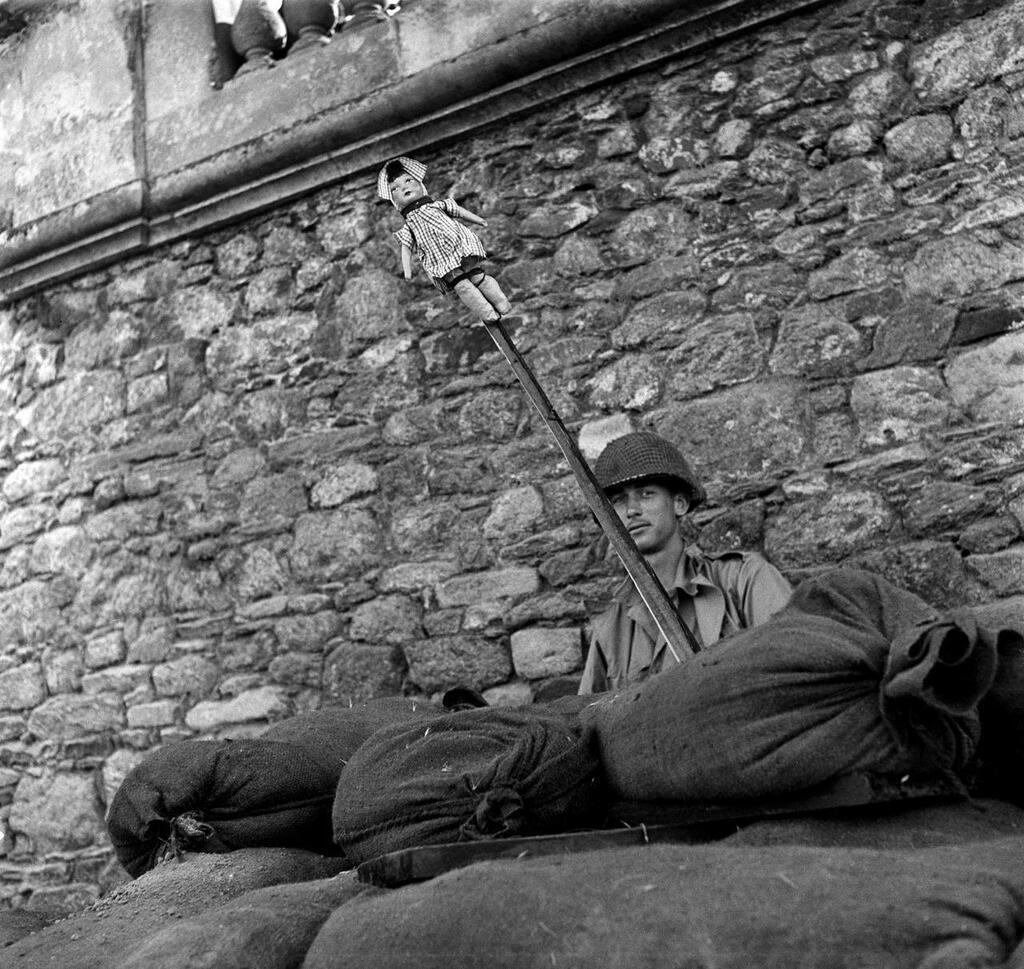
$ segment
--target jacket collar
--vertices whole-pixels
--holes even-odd
[[[679,602],[690,601],[701,641],[706,645],[714,644],[719,638],[725,616],[725,597],[722,591],[707,575],[706,561],[699,549],[687,548],[680,557],[672,587],[666,590],[670,596],[676,596]],[[615,597],[627,607],[627,615],[642,627],[656,644],[655,653],[656,658],[667,649],[667,642],[628,576],[616,591]]]

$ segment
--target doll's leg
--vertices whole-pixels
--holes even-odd
[[[505,295],[494,277],[486,274],[483,279],[477,282],[478,288],[484,295],[490,304],[502,315],[509,313],[512,307],[510,302]]]
[[[494,322],[500,319],[500,315],[477,287],[467,277],[454,285],[454,291],[461,301],[481,320],[487,322]]]

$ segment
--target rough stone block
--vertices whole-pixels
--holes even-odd
[[[448,560],[432,560],[430,561],[401,563],[390,568],[383,570],[378,581],[378,587],[383,593],[400,592],[418,592],[443,582],[459,571],[456,562]]]
[[[409,680],[428,694],[459,685],[481,690],[506,680],[512,670],[507,646],[501,641],[484,637],[450,636],[427,639],[405,647],[404,652],[409,665]]]
[[[869,446],[890,445],[919,439],[928,431],[943,427],[952,415],[945,385],[940,376],[933,371],[914,367],[897,367],[889,370],[872,372],[856,377],[851,391],[850,404],[858,423],[862,442]]]
[[[482,527],[483,537],[493,540],[515,538],[529,532],[543,516],[544,510],[542,497],[539,491],[531,486],[523,486],[505,491],[496,497]]]
[[[46,505],[31,505],[14,508],[0,516],[0,551],[8,549],[28,539],[48,526],[55,516],[53,509]]]
[[[533,627],[514,632],[511,636],[511,649],[513,665],[517,675],[523,679],[530,680],[570,673],[580,666],[583,659],[580,630],[576,628],[555,628]]]
[[[705,468],[719,474],[771,474],[773,470],[793,466],[798,460],[806,441],[803,404],[799,386],[787,381],[753,382],[669,407],[656,413],[656,431],[675,443],[694,464],[698,474],[703,474]]]
[[[84,374],[72,374],[62,381],[40,391],[33,402],[26,407],[19,418],[39,440],[71,440],[123,415],[125,411],[125,394],[124,379],[120,374],[109,371],[94,371]]]
[[[43,494],[50,491],[65,478],[62,462],[57,459],[42,459],[22,462],[4,478],[2,489],[3,496],[12,503],[34,496]]]
[[[297,652],[289,652],[274,658],[269,665],[268,672],[271,679],[276,683],[288,686],[320,687],[324,662],[322,655]]]
[[[119,629],[92,637],[86,642],[83,658],[85,666],[90,669],[97,669],[119,663],[125,658],[126,652],[123,635]]]
[[[281,687],[266,686],[244,692],[235,698],[224,701],[202,701],[187,712],[185,719],[187,726],[196,731],[207,732],[231,725],[249,723],[257,721],[281,719],[290,713],[286,692]]]
[[[775,348],[771,356],[770,367],[772,373],[789,376],[820,377],[833,377],[849,372],[863,351],[861,334],[854,327],[840,318],[829,305],[810,304],[784,314]]]
[[[445,607],[470,605],[482,601],[529,595],[538,592],[540,586],[538,573],[535,569],[526,567],[510,567],[455,576],[436,586],[438,605]]]
[[[241,529],[248,534],[260,534],[284,530],[291,527],[298,517],[309,510],[302,480],[298,474],[284,473],[258,477],[247,484],[243,491],[238,513]]]
[[[355,702],[376,697],[393,695],[400,692],[406,664],[400,650],[392,647],[347,642],[343,642],[330,652],[324,665],[322,692],[325,699],[342,703]]]
[[[38,778],[26,776],[18,786],[8,822],[15,833],[29,838],[34,849],[41,854],[50,851],[64,851],[87,847],[100,841],[103,836],[102,814],[98,807],[95,785],[91,775],[84,773],[47,773]]]
[[[959,547],[969,553],[989,553],[1001,550],[1016,540],[1021,534],[1020,523],[1011,515],[999,515],[971,523],[961,532],[958,541]]]
[[[81,684],[82,691],[86,694],[109,693],[127,694],[138,686],[148,684],[152,667],[148,665],[127,664],[121,666],[109,667],[100,671],[87,674],[82,677]]]
[[[207,696],[217,683],[219,672],[215,664],[201,655],[187,655],[156,666],[152,670],[152,681],[157,694],[164,697],[190,697],[194,699]]]
[[[945,376],[955,404],[962,408],[973,418],[980,421],[1017,420],[1024,417],[1024,333],[1013,333],[999,338],[992,342],[959,354],[946,367]]]
[[[1018,276],[1022,258],[1021,247],[1010,244],[991,246],[967,233],[958,233],[947,237],[926,242],[918,248],[902,275],[908,293],[935,299],[947,299],[960,300],[975,293],[996,290],[1006,282]]]
[[[988,12],[983,16],[965,19],[928,42],[915,47],[909,66],[915,92],[926,103],[943,104],[951,102],[972,89],[1012,71],[1019,71],[1024,65],[1021,52],[1024,47],[1024,26],[1021,21],[1021,3],[1013,2]]]
[[[946,114],[933,114],[911,118],[899,123],[888,131],[884,137],[887,154],[896,163],[909,170],[918,170],[940,165],[948,159],[953,139],[953,128],[951,119]]]
[[[598,408],[614,410],[641,410],[658,403],[664,384],[664,367],[650,354],[637,354],[624,357],[602,370],[589,381],[591,403]]]
[[[976,577],[996,596],[1003,597],[1024,593],[1024,548],[1018,545],[1001,551],[988,554],[969,555],[964,561],[969,574]]]
[[[381,529],[370,511],[363,509],[342,509],[329,512],[315,512],[301,516],[296,524],[294,538],[290,551],[292,568],[298,577],[333,579],[360,571],[378,563],[381,557],[383,544]]]
[[[46,690],[39,663],[32,662],[20,665],[0,673],[0,710],[6,711],[31,709],[44,700],[46,695]]]
[[[850,489],[803,501],[785,508],[766,526],[765,551],[774,563],[782,568],[807,566],[840,559],[883,541],[895,523],[895,515],[878,494],[870,491]]]
[[[617,414],[609,417],[596,419],[588,422],[580,429],[578,442],[581,452],[588,461],[594,461],[611,441],[634,431],[631,419],[626,414]]]
[[[174,725],[177,721],[181,708],[179,703],[172,699],[163,699],[129,706],[126,713],[127,725],[130,729],[149,729]]]
[[[649,347],[652,341],[664,342],[671,334],[685,334],[696,320],[704,315],[706,300],[704,294],[699,289],[685,289],[678,292],[671,292],[655,295],[634,305],[623,322],[612,332],[611,339],[613,347],[624,349]]]
[[[279,644],[283,649],[311,652],[322,650],[327,642],[337,635],[341,626],[341,616],[331,609],[311,614],[288,616],[275,623],[273,629]]]
[[[753,314],[745,313],[723,315],[691,323],[677,345],[668,356],[669,390],[674,398],[681,399],[696,397],[718,387],[730,386],[754,379],[763,373],[768,359],[768,346],[758,335]]]
[[[995,307],[990,309],[961,311],[957,316],[951,342],[955,345],[963,345],[998,335],[1024,327],[1024,307],[1011,308],[1007,307]]]
[[[81,576],[85,571],[91,559],[93,548],[85,533],[84,529],[76,525],[62,525],[43,534],[33,544],[30,563],[33,572],[45,574],[64,574],[74,577]]]
[[[857,75],[879,68],[879,55],[874,51],[855,50],[817,57],[810,62],[810,69],[815,76],[826,83],[848,80]]]
[[[379,479],[376,471],[368,465],[360,462],[348,462],[334,469],[314,485],[311,494],[311,503],[314,508],[329,508],[336,507],[354,497],[375,492],[379,486]]]
[[[520,233],[525,236],[536,236],[546,238],[554,238],[565,234],[587,223],[599,213],[597,207],[578,201],[557,205],[544,205],[531,211],[520,224]]]
[[[384,596],[359,605],[353,613],[349,629],[349,635],[351,639],[370,643],[396,645],[420,639],[423,635],[422,618],[423,610],[419,604],[406,596]]]
[[[69,694],[52,697],[35,708],[28,717],[28,730],[41,739],[67,741],[89,734],[109,732],[119,729],[124,725],[124,704],[120,694]]]
[[[50,695],[75,692],[79,689],[83,670],[83,663],[78,649],[49,649],[44,650],[42,656],[42,668],[47,690]]]

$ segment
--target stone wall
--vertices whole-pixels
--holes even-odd
[[[153,746],[186,738],[257,735],[267,723],[320,704],[405,691],[431,696],[456,683],[480,688],[494,703],[523,703],[570,687],[582,664],[581,632],[588,610],[606,598],[618,575],[564,462],[484,332],[420,278],[404,283],[391,236],[398,216],[375,198],[373,170],[240,225],[187,240],[0,309],[0,455],[4,469],[0,523],[0,904],[66,911],[121,878],[103,838],[102,811],[120,777]],[[871,567],[939,604],[1001,602],[1008,611],[1024,609],[1024,192],[1024,3],[854,0],[820,9],[421,152],[433,188],[485,215],[497,273],[517,306],[509,326],[559,411],[590,453],[628,427],[652,427],[679,441],[706,478],[710,500],[689,526],[706,548],[760,547],[794,579],[840,562]]]

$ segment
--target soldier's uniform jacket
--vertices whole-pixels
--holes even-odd
[[[761,554],[753,552],[733,552],[711,555],[692,545],[681,556],[672,588],[667,589],[683,622],[693,631],[701,647],[709,647],[731,633],[763,622],[787,603],[792,591],[790,584]],[[658,628],[629,578],[617,589],[613,603],[592,621],[590,647],[579,692],[585,694],[618,689],[641,680],[676,662]]]

